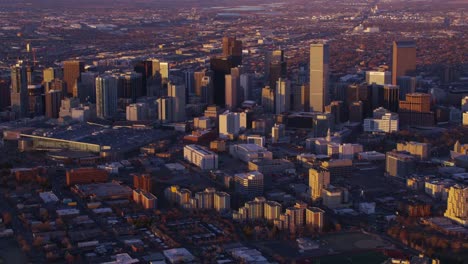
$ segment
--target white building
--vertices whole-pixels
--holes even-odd
[[[273,154],[265,148],[257,145],[255,144],[236,144],[230,146],[230,150],[229,151],[232,156],[247,163],[253,160],[258,159],[273,159]]]
[[[289,111],[290,107],[290,83],[288,80],[282,79],[280,78],[277,82],[275,93],[275,110],[276,114],[280,114],[284,112]]]
[[[118,92],[118,81],[116,76],[110,75],[104,75],[96,77],[96,106],[97,116],[101,118],[108,118],[112,117],[117,114]]]
[[[184,148],[184,159],[204,170],[208,170],[217,169],[218,167],[218,155],[200,146],[196,145],[186,145]]]
[[[363,152],[363,146],[360,144],[340,144],[339,147],[339,158],[342,159],[354,159],[355,155],[358,153]]]
[[[162,97],[157,99],[158,111],[158,120],[162,122],[163,123],[171,123],[175,121],[174,112],[174,106],[175,102],[174,98],[170,97]]]
[[[381,108],[374,110],[373,118],[368,118],[364,119],[363,127],[365,132],[377,132],[388,133],[397,132],[399,128],[399,119],[398,114],[390,112],[388,110]]]
[[[247,144],[255,144],[261,147],[264,147],[265,145],[265,138],[264,136],[256,135],[251,135],[247,137]]]
[[[371,85],[373,84],[382,85],[391,84],[392,80],[391,72],[387,71],[367,71],[366,74],[366,82]]]

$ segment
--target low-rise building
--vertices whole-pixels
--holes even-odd
[[[218,155],[215,153],[208,150],[203,147],[196,145],[188,145],[184,147],[184,159],[204,170],[210,170],[217,169],[218,167]]]
[[[247,163],[254,160],[261,159],[273,159],[273,154],[265,148],[257,145],[255,144],[236,144],[230,146],[230,154],[234,157]]]

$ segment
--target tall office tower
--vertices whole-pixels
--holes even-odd
[[[26,66],[26,71],[27,81],[28,85],[32,85],[34,80],[33,81],[34,77],[34,67],[29,65]]]
[[[56,75],[56,69],[55,69],[51,67],[49,68],[45,68],[43,71],[43,82],[46,83],[51,81],[59,77],[57,76]]]
[[[23,65],[18,64],[18,65],[11,67],[11,105],[12,111],[16,113],[16,118],[22,118],[27,116],[29,111],[28,89],[27,78],[27,68]]]
[[[62,92],[61,90],[51,90],[47,92],[46,93],[45,97],[46,113],[46,117],[51,118],[58,118],[59,116],[60,108],[61,104]]]
[[[290,101],[290,110],[293,111],[298,112],[302,112],[304,111],[302,105],[302,86],[297,84],[291,84]]]
[[[96,78],[99,74],[95,72],[83,72],[85,73],[81,73],[81,78],[79,83],[78,84],[78,92],[77,96],[80,100],[82,102],[88,102],[95,103],[96,101]]]
[[[84,63],[81,61],[73,60],[69,60],[71,61],[64,61],[63,65],[64,71],[64,80],[66,87],[65,86],[64,96],[68,96],[69,94],[73,94],[74,97],[78,97],[77,94],[77,85],[80,79],[80,76],[83,71],[84,73]]]
[[[194,72],[193,76],[194,78],[194,91],[195,95],[200,96],[201,98],[202,94],[202,83],[203,79],[206,75],[206,70],[198,72]]]
[[[400,126],[430,126],[434,125],[434,113],[430,111],[431,105],[431,97],[429,94],[421,93],[411,93],[406,95],[406,101],[400,101],[399,106],[400,108],[398,113],[400,118]]]
[[[253,78],[253,74],[248,73],[244,73],[240,75],[240,85],[243,96],[242,96],[244,100],[251,100],[252,98]]]
[[[448,195],[447,205],[447,209],[444,214],[444,216],[468,228],[468,186],[459,184],[457,185],[450,187]]]
[[[360,84],[352,84],[347,87],[346,98],[347,98],[346,102],[349,107],[353,102],[357,101],[361,101],[365,102],[368,101],[368,87],[366,83],[362,83]]]
[[[312,200],[316,200],[322,196],[322,189],[326,187],[330,184],[330,172],[324,169],[318,168],[313,168],[309,169],[309,187],[311,192],[311,196]]]
[[[320,232],[323,228],[324,224],[324,217],[325,211],[317,207],[311,207],[306,209],[306,225],[311,227]]]
[[[401,76],[405,76],[413,74],[416,69],[416,45],[414,41],[395,41],[393,44],[393,50],[392,73],[392,84],[397,86],[397,78]]]
[[[368,86],[368,97],[370,101],[370,105],[371,109],[373,109],[384,106],[384,86],[380,85],[373,84]]]
[[[382,85],[391,84],[392,82],[392,77],[391,72],[385,71],[367,71],[366,74],[366,83],[370,85],[374,84],[378,85]]]
[[[136,102],[137,98],[144,96],[143,82],[142,73],[130,72],[123,74],[119,75],[118,80],[118,98],[122,98],[131,99],[132,103]]]
[[[44,92],[46,93],[49,91],[54,90],[58,90],[62,92],[62,96],[63,96],[64,84],[63,80],[56,78],[51,81],[47,82],[44,83]]]
[[[302,84],[301,87],[301,109],[306,112],[310,111],[310,101],[309,103],[310,97],[310,92],[309,85],[307,84]]]
[[[268,73],[267,71],[268,77],[268,83],[271,87],[275,87],[278,80],[280,78],[284,79],[287,78],[287,66],[286,62],[284,58],[284,51],[282,50],[276,50],[271,53],[271,54],[268,59]]]
[[[262,89],[262,94],[261,103],[265,112],[270,113],[274,113],[275,109],[275,90],[268,86],[267,86]]]
[[[223,57],[227,58],[228,57],[232,58],[233,66],[237,66],[242,65],[242,41],[238,40],[234,37],[223,37],[222,42],[223,53]]]
[[[241,117],[240,113],[236,113],[227,111],[224,113],[219,115],[219,132],[220,136],[228,137],[230,135],[237,135],[240,131],[241,127],[240,126],[241,120],[240,122]]]
[[[396,112],[398,111],[399,101],[399,86],[395,85],[385,85],[384,88],[384,92],[383,107],[391,111],[392,112]]]
[[[163,81],[163,82],[167,82],[169,78],[170,67],[168,62],[160,62],[160,71],[161,77]]]
[[[188,71],[184,71],[184,81],[186,89],[186,96],[188,99],[189,95],[190,94],[194,94],[195,92],[195,85],[194,72],[191,70],[186,70]]]
[[[334,121],[335,124],[339,124],[345,122],[347,119],[348,121],[348,111],[345,110],[345,107],[343,101],[332,101],[330,104],[325,107],[325,113],[329,113],[333,115]]]
[[[311,109],[314,111],[324,112],[324,106],[328,104],[329,96],[328,88],[329,68],[329,48],[328,44],[311,44],[310,49],[310,94],[309,101]]]
[[[169,123],[174,122],[175,118],[174,114],[175,104],[175,98],[171,97],[162,97],[157,99],[158,107],[158,120],[162,122],[163,123]]]
[[[117,114],[117,110],[118,96],[117,98],[118,90],[118,81],[116,76],[110,75],[105,75],[96,77],[96,105],[97,117],[102,118],[109,118],[113,117]]]
[[[232,68],[231,70],[231,74],[227,75],[225,75],[225,104],[227,109],[232,110],[236,109],[239,105],[240,100],[239,92],[240,94],[240,73],[239,68]]]
[[[153,180],[150,174],[143,174],[135,173],[130,175],[133,176],[133,184],[135,189],[139,189],[143,190],[147,192],[152,192],[153,190]]]
[[[39,116],[44,115],[45,111],[44,94],[44,88],[42,85],[38,84],[39,85],[28,85],[28,91],[29,111],[29,115],[32,116]]]
[[[275,99],[275,112],[276,114],[280,114],[286,112],[290,110],[290,98],[291,88],[290,81],[286,79],[280,79],[282,78],[278,79],[276,84]]]
[[[401,76],[397,78],[397,84],[400,88],[400,100],[404,100],[406,98],[406,94],[410,93],[414,93],[416,90],[417,85],[418,81],[416,77],[405,76]]]
[[[275,124],[272,128],[271,132],[272,136],[272,143],[277,143],[283,138],[286,136],[286,126],[283,124]]]
[[[202,103],[208,104],[212,104],[214,103],[213,90],[213,86],[212,77],[208,76],[204,76],[202,79],[201,86],[201,93]]]
[[[10,100],[11,100],[10,91],[10,82],[6,80],[0,80],[0,111],[2,111],[12,104],[11,103]]]
[[[159,61],[148,60],[144,61],[138,61],[134,67],[134,72],[139,73],[142,75],[142,88],[143,90],[141,94],[145,97],[148,93],[147,88],[148,90],[148,82],[154,75],[156,71],[156,70],[152,68],[155,66],[155,68],[158,67]]]
[[[359,123],[363,121],[363,114],[364,110],[362,101],[354,101],[356,102],[352,102],[349,106],[349,121],[352,122],[359,122]]]
[[[213,73],[213,77],[214,103],[219,106],[224,107],[226,103],[225,100],[225,75],[230,74],[231,72],[231,68],[235,67],[231,59],[229,58],[210,58],[210,68]]]
[[[186,105],[186,101],[185,86],[183,85],[178,85],[170,83],[168,83],[168,97],[170,97],[174,98],[174,105],[173,111],[174,115],[174,119],[173,121],[177,122],[184,121],[186,117],[186,110],[185,112]]]

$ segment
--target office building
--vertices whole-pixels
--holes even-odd
[[[168,96],[175,99],[172,101],[174,102],[173,107],[174,121],[177,122],[184,121],[186,118],[186,114],[185,110],[186,104],[186,96],[185,89],[184,85],[178,85],[170,83],[168,85]]]
[[[98,73],[94,72],[82,72],[81,75],[80,81],[78,84],[77,96],[82,103],[87,102],[95,103],[96,101],[96,84],[95,80],[98,75]]]
[[[16,118],[20,118],[27,117],[29,113],[29,105],[28,90],[27,71],[27,67],[23,65],[18,64],[15,66],[11,67],[11,92],[10,96],[11,106],[12,111],[16,114]]]
[[[401,76],[407,76],[413,74],[416,69],[416,45],[414,41],[395,41],[393,44],[393,49],[392,72],[392,84],[397,86],[397,78]]]
[[[468,112],[468,96],[464,96],[466,97],[462,98],[461,103],[461,111],[464,112]]]
[[[279,114],[290,111],[291,86],[290,82],[288,80],[279,78],[276,83],[275,98],[275,114]]]
[[[323,205],[329,208],[330,209],[334,209],[347,206],[349,195],[348,190],[345,188],[337,187],[330,185],[322,189],[322,199]]]
[[[39,84],[36,85],[28,85],[28,90],[29,112],[29,116],[41,116],[45,114],[44,90],[43,86]]]
[[[256,159],[272,159],[273,157],[272,152],[268,151],[266,148],[259,146],[255,144],[233,144],[232,146],[231,144],[229,151],[230,155],[246,163],[247,163]]]
[[[138,103],[134,104],[131,104],[126,107],[126,120],[129,121],[140,121],[149,120],[149,112],[148,105],[144,103]]]
[[[210,58],[210,69],[212,73],[213,81],[212,79],[213,85],[213,100],[215,104],[221,107],[224,107],[226,103],[225,100],[226,97],[225,92],[226,83],[225,82],[225,75],[231,74],[231,69],[235,67],[235,66],[231,58],[222,57]]]
[[[448,195],[447,205],[447,209],[444,214],[444,216],[456,222],[461,225],[468,227],[468,187],[463,185],[457,185],[450,187]]]
[[[399,103],[399,86],[395,85],[385,85],[384,88],[384,92],[383,107],[391,111],[392,112],[396,112],[398,111]]]
[[[208,150],[203,147],[196,145],[186,145],[184,148],[184,159],[195,165],[203,170],[213,170],[218,168],[218,155]]]
[[[416,160],[414,156],[403,153],[392,151],[394,152],[386,152],[386,172],[388,176],[398,177],[402,178],[406,178],[410,176],[415,172],[415,162]]]
[[[67,96],[71,94],[75,97],[78,97],[78,82],[80,81],[81,73],[84,72],[84,63],[81,61],[73,60],[69,60],[71,61],[64,61],[63,64],[63,72],[64,74],[63,79],[65,83],[64,97],[65,96]]]
[[[329,64],[329,48],[328,44],[311,44],[310,49],[310,77],[309,90],[310,88],[309,101],[311,110],[316,111],[323,112],[325,105],[328,105],[329,96],[328,93]]]
[[[118,77],[118,98],[130,99],[132,103],[136,102],[137,98],[141,97],[145,95],[145,89],[146,89],[143,85],[143,78],[141,73],[130,72],[128,73],[120,74]]]
[[[355,101],[350,104],[348,110],[349,108],[349,122],[355,122],[360,123],[363,121],[364,109],[363,102],[361,101]]]
[[[325,113],[329,113],[333,115],[334,122],[335,124],[339,124],[344,122],[348,120],[348,111],[346,111],[343,101],[332,101],[330,104],[325,107]]]
[[[265,112],[268,113],[274,113],[275,111],[275,89],[274,89],[269,86],[267,86],[262,89],[261,102],[262,105]]]
[[[235,187],[236,191],[242,195],[252,198],[257,196],[261,196],[263,194],[264,186],[264,176],[260,172],[252,171],[254,172],[240,173],[234,175]]]
[[[418,85],[418,80],[416,77],[406,76],[401,76],[397,78],[397,84],[400,88],[400,100],[404,100],[407,94],[411,93],[415,93]]]
[[[222,45],[223,57],[228,58],[232,60],[234,66],[237,66],[242,65],[242,41],[238,40],[234,37],[223,37],[222,41]]]
[[[111,75],[104,75],[96,77],[96,107],[97,117],[102,118],[110,118],[114,117],[117,113],[117,107],[118,99],[117,95],[118,91],[118,82],[116,77]]]
[[[225,76],[225,105],[226,109],[230,110],[234,110],[238,108],[240,104],[241,99],[240,92],[241,94],[240,87],[240,68],[232,68],[230,74],[226,75]]]
[[[255,144],[259,146],[264,147],[265,145],[265,138],[264,136],[256,135],[251,135],[247,137],[247,144]]]
[[[210,76],[206,76],[202,78],[201,89],[202,93],[201,98],[201,102],[205,104],[214,104],[213,85],[213,78]]]
[[[281,173],[288,173],[295,172],[295,167],[293,163],[285,159],[260,159],[258,160],[254,160],[249,162],[248,165],[248,169],[251,171],[258,171],[265,175],[269,175]]]
[[[385,71],[367,71],[366,74],[366,83],[370,85],[374,84],[379,85],[384,85],[391,84],[392,82],[392,76],[391,72]]]
[[[323,231],[324,223],[324,217],[325,211],[317,207],[310,207],[306,208],[306,225],[310,227],[319,232]]]
[[[373,118],[368,118],[364,119],[363,128],[365,132],[388,133],[397,132],[399,128],[399,118],[398,114],[393,113],[384,108],[378,108],[373,111]]]
[[[11,105],[11,99],[10,82],[6,80],[0,80],[0,111],[2,111]]]
[[[63,118],[72,116],[72,109],[75,108],[79,107],[80,103],[78,98],[73,97],[71,98],[67,97],[61,100],[60,108],[59,117]]]
[[[266,201],[264,204],[264,216],[265,220],[270,221],[272,221],[276,219],[279,219],[280,213],[281,215],[282,208],[281,204],[275,201]]]
[[[416,157],[417,157],[422,160],[426,160],[430,158],[430,144],[410,141],[411,142],[407,142],[397,143],[397,151],[403,152],[407,152]]]
[[[46,93],[45,98],[45,105],[46,109],[45,113],[46,117],[51,118],[58,118],[59,116],[61,101],[62,95],[62,91],[56,90],[51,90]]]
[[[284,50],[273,50],[267,57],[267,62],[266,64],[267,68],[266,75],[268,78],[268,85],[271,87],[275,87],[278,80],[279,79],[285,79],[287,76],[287,65],[284,56]]]
[[[226,111],[222,114],[219,115],[219,133],[220,137],[230,137],[230,135],[237,136],[239,133],[241,129],[241,117],[240,113],[238,113]]]
[[[316,200],[322,197],[322,192],[323,188],[328,186],[330,183],[330,172],[326,170],[319,168],[312,168],[310,169],[309,170],[309,186],[311,194],[311,198],[312,200]]]
[[[462,125],[464,126],[468,126],[468,112],[464,112],[462,115]]]
[[[339,144],[339,159],[347,159],[352,160],[355,158],[356,154],[363,152],[363,146],[360,144]]]
[[[252,100],[253,98],[252,92],[253,88],[253,82],[254,74],[248,73],[242,73],[240,76],[240,81],[241,93],[243,100],[243,101],[248,100]]]
[[[406,95],[406,101],[400,101],[398,114],[400,119],[400,126],[433,126],[435,122],[434,114],[431,110],[431,97],[429,94],[421,93],[411,93]]]
[[[285,141],[286,135],[286,126],[283,124],[275,124],[272,128],[272,143],[279,143]]]
[[[48,67],[50,68],[45,68],[43,71],[43,83],[51,82],[53,80],[57,78],[58,78],[62,77],[57,68]]]
[[[202,82],[204,77],[208,77],[206,75],[207,71],[205,69],[204,71],[196,72],[193,73],[194,85],[194,91],[195,95],[201,97],[202,95]]]
[[[309,103],[310,97],[310,88],[308,84],[302,84],[301,87],[301,111],[305,111],[306,112],[310,111],[310,101]]]
[[[163,123],[171,123],[175,121],[174,110],[175,106],[175,98],[171,97],[162,97],[157,99],[158,113],[158,120]]]
[[[325,161],[321,163],[320,167],[330,173],[330,177],[334,179],[339,178],[346,177],[352,174],[353,168],[353,163],[352,159],[348,159],[342,158],[344,159],[333,159]]]

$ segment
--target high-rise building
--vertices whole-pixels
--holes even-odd
[[[212,104],[214,103],[213,86],[212,77],[208,76],[204,76],[202,79],[201,84],[201,93],[202,103],[208,104]]]
[[[49,67],[51,68],[45,68],[43,71],[43,82],[46,83],[51,81],[55,79],[55,78],[59,78],[58,70],[55,68]]]
[[[220,136],[229,137],[229,135],[237,135],[240,131],[240,113],[230,112],[228,111],[224,113],[219,115],[219,132]]]
[[[275,100],[275,110],[276,114],[280,114],[286,112],[290,110],[290,100],[291,86],[290,82],[286,79],[280,79],[282,78],[278,79],[276,83]]]
[[[283,124],[275,124],[272,128],[272,143],[276,143],[280,142],[280,140],[286,136],[286,126]]]
[[[388,133],[397,132],[399,128],[399,119],[398,114],[393,113],[383,108],[378,108],[374,110],[373,118],[368,118],[364,119],[363,127],[365,132],[377,132]]]
[[[71,94],[75,97],[77,97],[78,92],[77,91],[77,86],[80,79],[81,73],[84,72],[84,63],[81,61],[73,60],[69,60],[71,61],[64,61],[63,65],[64,71],[64,80],[66,87],[65,86],[64,96],[69,96],[67,95]]]
[[[82,103],[87,102],[95,103],[96,101],[96,78],[99,74],[95,72],[84,72],[82,73],[81,74],[81,78],[79,83],[78,84],[78,92],[77,96],[80,100]]]
[[[174,98],[174,107],[173,111],[174,115],[174,121],[177,122],[184,121],[186,117],[186,99],[185,86],[183,85],[179,85],[171,83],[168,83],[168,96]]]
[[[396,112],[398,111],[399,103],[399,86],[395,85],[385,85],[384,88],[384,97],[383,104],[384,107],[392,112]]]
[[[309,170],[309,187],[311,192],[311,196],[312,200],[316,200],[322,197],[322,192],[323,188],[328,186],[330,183],[330,172],[326,170],[319,168],[312,168],[310,169]]]
[[[411,93],[406,95],[406,100],[399,103],[399,110],[400,122],[401,126],[409,126],[407,125],[416,126],[430,126],[434,125],[434,114],[431,110],[431,97],[429,94],[421,93]]]
[[[451,187],[450,187],[448,195],[447,205],[447,209],[444,214],[444,216],[468,228],[468,187],[463,185],[456,185]]]
[[[143,190],[147,192],[152,192],[153,188],[153,181],[150,174],[140,174],[136,173],[131,175],[133,175],[133,184],[135,189],[139,189]]]
[[[329,113],[333,115],[334,121],[335,124],[339,124],[344,122],[347,120],[348,120],[349,113],[345,110],[345,107],[343,101],[332,101],[330,104],[325,107],[325,113]]]
[[[309,82],[310,90],[309,98],[310,107],[315,111],[324,112],[324,106],[328,104],[329,96],[328,89],[329,67],[329,47],[327,43],[323,44],[311,44],[310,49],[310,84]]]
[[[243,100],[251,100],[252,98],[253,78],[253,74],[248,73],[244,73],[240,75],[240,84],[241,96]]]
[[[169,79],[170,71],[170,67],[168,62],[160,62],[160,74],[163,81],[164,82],[168,80]]]
[[[363,121],[363,114],[364,110],[363,103],[362,101],[355,101],[350,104],[348,108],[349,110],[349,121],[352,122],[359,122],[359,123]]]
[[[284,51],[282,50],[276,50],[271,53],[269,57],[267,57],[268,59],[267,67],[268,85],[271,87],[275,87],[277,82],[279,78],[285,79],[287,76],[287,65],[284,56]]]
[[[275,90],[272,88],[268,86],[267,86],[263,88],[262,91],[261,103],[265,112],[270,113],[274,113],[275,107]]]
[[[234,64],[233,66],[238,66],[242,64],[242,41],[238,40],[234,37],[223,37],[222,41],[223,57],[230,57],[232,60]]]
[[[191,70],[188,70],[184,71],[184,82],[186,89],[186,98],[189,98],[189,94],[194,94],[195,92],[195,85],[194,72]]]
[[[195,95],[200,96],[201,98],[202,94],[202,81],[203,79],[206,75],[206,69],[205,71],[195,72],[193,73],[194,83],[194,91]]]
[[[232,68],[236,66],[230,58],[222,57],[215,58],[210,58],[210,68],[212,72],[213,78],[213,91],[214,103],[219,106],[224,107],[226,103],[225,100],[226,95],[225,94],[225,75],[230,74]]]
[[[275,201],[266,201],[264,204],[264,218],[268,221],[272,221],[276,219],[279,219],[280,213],[281,215],[282,208],[281,204]]]
[[[301,107],[302,111],[306,111],[306,112],[310,111],[310,101],[309,103],[310,97],[310,89],[308,84],[302,84],[301,87]]]
[[[148,120],[149,118],[149,112],[148,105],[145,103],[137,103],[135,104],[131,104],[126,107],[126,119],[129,121],[141,121]]]
[[[22,118],[27,116],[29,112],[28,88],[27,77],[27,68],[23,65],[18,64],[11,68],[11,107],[13,112],[15,112],[16,118]]]
[[[366,83],[370,85],[374,84],[378,85],[382,85],[391,84],[392,82],[392,76],[391,72],[385,71],[367,71],[366,74]]]
[[[40,116],[45,114],[44,90],[44,88],[41,84],[37,84],[35,85],[28,85],[28,91],[29,111],[29,115],[32,116]]]
[[[232,68],[231,70],[231,74],[227,75],[225,75],[225,104],[226,108],[230,110],[234,110],[239,106],[240,98],[240,69],[238,68]]]
[[[468,96],[464,96],[466,97],[462,98],[461,103],[461,111],[464,112],[468,112]]]
[[[118,81],[116,76],[110,75],[104,75],[96,77],[96,107],[97,117],[102,118],[109,118],[113,117],[117,114],[117,110],[118,96],[117,98],[118,90]]]
[[[320,232],[323,228],[324,224],[324,217],[325,211],[317,207],[310,207],[306,209],[306,225],[311,227]]]
[[[397,86],[397,78],[401,76],[405,76],[413,74],[416,69],[416,45],[414,41],[395,41],[393,44],[393,50],[392,73],[392,84]]]
[[[0,111],[2,111],[11,105],[11,100],[10,81],[4,80],[0,80]]]
[[[411,142],[405,142],[397,143],[397,151],[406,152],[410,153],[412,155],[417,157],[422,160],[427,160],[430,156],[430,145],[429,143],[425,143],[417,142],[409,141]]]
[[[214,209],[219,212],[225,211],[230,209],[230,196],[228,193],[224,192],[215,192],[214,197]]]
[[[120,74],[118,78],[118,98],[122,98],[131,99],[132,103],[136,102],[137,98],[141,97],[145,95],[145,89],[147,89],[143,87],[143,82],[142,73],[131,72],[123,74]]]
[[[51,90],[46,93],[45,98],[46,113],[45,113],[48,118],[57,118],[59,117],[60,107],[62,95],[62,91],[60,90]]]
[[[175,106],[175,98],[171,97],[162,97],[157,99],[158,111],[158,120],[162,122],[163,123],[169,123],[174,122],[175,118],[174,112]]]

